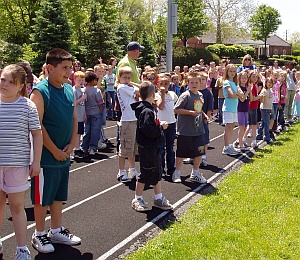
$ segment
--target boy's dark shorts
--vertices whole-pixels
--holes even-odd
[[[176,157],[183,158],[193,158],[204,155],[205,154],[204,149],[204,135],[192,136],[186,136],[178,135],[177,142],[177,146]]]
[[[203,123],[203,127],[205,132],[203,136],[204,140],[204,144],[206,145],[210,143],[209,134],[209,128],[208,123],[204,122]]]
[[[140,161],[140,174],[138,177],[138,182],[143,183],[150,185],[155,185],[161,180],[162,176],[161,152],[161,149],[156,147],[146,147],[138,146],[138,149]]]
[[[84,133],[84,122],[78,122],[78,130],[77,134],[83,135]]]

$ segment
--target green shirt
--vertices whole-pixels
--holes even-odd
[[[132,82],[140,84],[140,77],[136,64],[135,60],[131,59],[128,55],[127,53],[124,58],[121,60],[120,61],[117,66],[117,70],[116,75],[118,79],[118,71],[120,67],[128,66],[132,68],[133,74],[131,80]]]
[[[52,85],[48,80],[49,79],[45,79],[35,86],[34,89],[37,89],[42,95],[44,102],[44,112],[43,119],[42,123],[46,129],[48,133],[50,138],[53,142],[59,149],[63,149],[68,143],[69,145],[71,139],[73,126],[74,100],[74,96],[72,86],[68,84],[64,84],[62,88],[57,88]],[[44,146],[43,146],[41,162],[41,167],[47,168],[60,167],[64,167],[70,164],[69,158],[65,161],[57,161],[49,150]]]

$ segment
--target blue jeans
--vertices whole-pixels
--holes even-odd
[[[176,131],[176,123],[171,123],[173,124],[169,124],[167,129],[164,130],[164,145],[161,150],[162,165],[163,171],[165,168],[165,160],[166,158],[167,166],[167,172],[170,173],[174,172],[175,168],[175,160],[174,143]]]
[[[114,110],[115,100],[115,91],[107,91],[107,100],[109,105],[107,114],[108,118],[113,118],[111,117],[115,118],[116,116],[116,114]]]
[[[219,115],[218,120],[219,118],[219,123],[220,125],[223,124],[223,113],[222,109],[225,98],[218,98],[218,111]]]
[[[91,149],[96,149],[97,151],[98,146],[98,142],[100,138],[100,133],[102,126],[102,113],[100,113],[96,115],[88,115],[86,116],[85,129],[85,133],[83,137],[82,148],[85,152],[86,151],[90,148]]]
[[[278,107],[278,122],[283,128],[285,124],[284,119],[284,112],[285,104],[281,104],[281,108],[279,109]]]
[[[270,140],[270,134],[269,130],[270,124],[270,116],[271,110],[269,109],[261,109],[261,120],[262,120],[260,125],[258,129],[258,134],[257,136],[265,138],[264,139],[264,141],[269,142]],[[263,131],[265,136],[263,137]]]

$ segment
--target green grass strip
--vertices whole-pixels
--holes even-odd
[[[221,182],[214,192],[205,196],[195,204],[177,221],[161,232],[159,236],[149,241],[146,246],[127,258],[130,259],[213,259],[300,259],[300,157],[300,124],[298,123],[289,128],[288,132],[281,133],[278,137],[276,142],[258,151],[256,155],[251,162],[245,165],[238,171],[231,174]]]

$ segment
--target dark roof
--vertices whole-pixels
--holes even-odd
[[[267,40],[267,44],[269,44],[271,46],[279,46],[290,47],[291,45],[291,44],[287,42],[278,36],[277,35],[274,35],[270,36]]]

